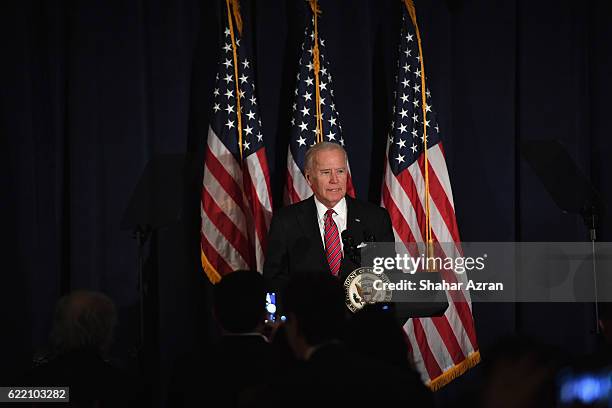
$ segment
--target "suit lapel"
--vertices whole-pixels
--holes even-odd
[[[298,222],[302,230],[303,235],[309,239],[312,244],[314,258],[312,262],[316,269],[329,271],[329,267],[326,257],[318,222],[316,206],[314,200],[314,196],[311,196],[303,205],[298,215]],[[364,222],[365,222],[364,216],[359,210],[359,206],[355,204],[355,200],[346,195],[347,211],[347,228],[352,234],[357,244],[363,241]],[[360,266],[349,262],[343,257],[341,268],[341,274],[343,270],[350,272],[354,268]]]
[[[316,207],[314,200],[314,195],[310,197],[302,208],[298,216],[298,221],[304,235],[313,243],[312,246],[314,253],[317,254],[317,259],[313,260],[314,262],[319,264],[319,268],[325,269],[329,269],[322,240],[318,222]]]
[[[351,233],[356,244],[359,244],[363,239],[363,220],[358,208],[355,204],[355,200],[348,196],[346,196],[347,210],[347,230]]]

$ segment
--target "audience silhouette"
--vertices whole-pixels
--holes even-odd
[[[111,363],[108,358],[108,353],[113,337],[113,330],[116,323],[116,309],[114,303],[105,294],[89,291],[79,290],[61,298],[56,305],[51,336],[52,351],[47,361],[28,372],[18,385],[38,386],[42,387],[57,386],[69,387],[70,403],[60,406],[91,407],[131,407],[140,406],[142,399],[142,389],[138,381],[123,370]],[[42,403],[41,406],[50,406]]]
[[[221,335],[213,347],[203,347],[188,355],[188,363],[180,366],[170,387],[168,406],[175,407],[213,406],[217,407],[348,406],[363,404],[434,407],[433,395],[422,382],[411,363],[408,343],[392,303],[369,304],[354,314],[349,312],[344,303],[344,290],[338,279],[330,275],[294,275],[283,292],[285,321],[266,322],[266,295],[263,277],[255,271],[239,270],[227,276],[213,288],[212,312]],[[142,387],[136,379],[110,362],[108,357],[116,321],[115,305],[105,294],[79,290],[61,298],[56,306],[50,339],[51,352],[46,361],[28,372],[18,383],[22,386],[70,386],[70,403],[61,406],[102,407],[144,406]],[[568,368],[580,373],[610,367],[612,343],[612,310],[609,304],[601,304],[599,317],[601,348],[592,356],[582,356],[573,362],[554,348],[524,337],[508,337],[483,353],[483,363],[474,370],[481,375],[472,388],[466,387],[453,399],[452,406],[527,408],[555,406],[559,372]]]
[[[172,407],[182,407],[211,406],[218,407],[255,406],[260,391],[271,376],[278,372],[278,362],[271,345],[262,333],[265,317],[265,291],[263,277],[257,272],[245,270],[238,270],[224,277],[213,289],[213,314],[222,334],[220,340],[210,349],[201,351],[186,367],[182,367],[176,375],[170,401]]]
[[[285,310],[287,314],[286,332],[290,346],[301,363],[290,372],[278,375],[275,381],[269,384],[270,390],[267,403],[273,406],[307,406],[322,405],[349,406],[355,404],[410,404],[421,407],[433,406],[431,395],[408,365],[392,365],[379,355],[370,353],[370,347],[378,347],[382,343],[369,345],[367,339],[346,341],[346,335],[352,332],[347,329],[348,311],[344,303],[344,291],[338,279],[328,275],[310,276],[293,276],[287,287],[285,295]],[[355,324],[352,334],[362,334],[379,328],[365,323],[367,319]]]

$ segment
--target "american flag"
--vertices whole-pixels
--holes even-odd
[[[316,67],[315,36],[318,41],[319,59],[320,68],[319,73],[319,103],[322,119],[322,140],[345,145],[339,113],[334,102],[334,93],[332,87],[332,77],[329,67],[329,61],[324,57],[325,47],[325,40],[315,32],[315,19],[314,14],[304,33],[305,37],[301,47],[300,68],[297,74],[297,83],[294,94],[294,101],[292,107],[293,115],[291,120],[290,139],[287,162],[287,170],[285,196],[285,203],[290,204],[298,202],[312,196],[312,191],[305,179],[304,166],[304,160],[307,149],[317,143],[317,121],[316,80],[315,73]],[[355,193],[350,174],[347,183],[347,194],[354,197]]]
[[[205,153],[205,162],[201,200],[201,254],[203,267],[210,280],[215,284],[225,275],[237,269],[255,269],[262,272],[268,230],[272,211],[272,202],[267,161],[256,97],[252,61],[229,21],[222,36],[220,58],[214,91],[213,109]],[[239,141],[239,127],[241,127],[242,154]]]
[[[404,8],[394,100],[393,117],[388,138],[384,181],[382,189],[382,204],[390,213],[397,242],[427,242],[426,213],[426,196],[429,195],[429,208],[432,237],[433,242],[452,243],[455,254],[461,253],[459,234],[455,216],[451,186],[435,111],[432,106],[430,90],[423,88],[423,73],[416,16],[411,1],[406,1],[408,7]],[[423,379],[433,389],[438,389],[474,365],[479,361],[479,353],[468,291],[463,291],[448,297],[449,306],[443,316],[432,318],[416,318],[408,320],[404,327],[409,339],[414,361]],[[424,127],[426,132],[429,191],[426,193],[424,142]],[[459,280],[464,280],[465,276],[452,274]],[[423,110],[423,95],[426,102]]]

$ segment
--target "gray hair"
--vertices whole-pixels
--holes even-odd
[[[346,151],[342,145],[335,143],[324,141],[314,145],[308,149],[305,155],[304,170],[307,171],[311,170],[313,163],[314,159],[318,152],[326,150],[338,150],[344,153],[345,161],[348,161],[348,157]]]
[[[60,298],[56,305],[51,336],[51,340],[55,354],[60,354],[71,350],[87,348],[101,352],[105,352],[110,346],[116,321],[116,308],[112,300],[104,294],[97,292],[78,290]]]

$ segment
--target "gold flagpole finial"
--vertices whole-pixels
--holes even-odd
[[[416,12],[413,0],[403,0],[405,5],[409,12],[412,18],[413,15],[416,16]]]
[[[239,35],[242,35],[243,24],[240,12],[240,4],[239,0],[231,0],[232,12],[238,31]]]
[[[318,5],[318,1],[316,0],[308,0],[312,11],[315,15],[322,13]]]
[[[317,0],[309,0],[310,7],[313,13],[314,25],[313,52],[313,67],[315,78],[315,93],[316,115],[316,142],[319,143],[323,141],[323,125],[320,98],[320,80],[319,76],[320,68],[320,55],[318,33],[318,15],[321,14],[321,9],[319,8]]]

